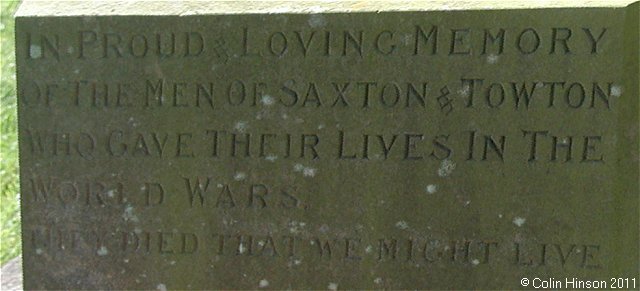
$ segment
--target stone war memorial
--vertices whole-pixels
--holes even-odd
[[[29,289],[348,289],[636,289],[640,287],[639,222],[639,2],[628,1],[546,2],[532,6],[525,1],[429,2],[169,2],[165,1],[55,2],[26,1],[16,15],[16,37],[24,288]]]

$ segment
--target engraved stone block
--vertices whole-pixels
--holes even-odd
[[[49,3],[26,1],[18,11],[16,30],[24,280],[27,289],[441,289],[586,288],[592,286],[639,288],[639,168],[638,1],[597,1],[578,8],[560,1],[547,6],[478,2],[455,7],[426,3],[334,2],[71,2]]]

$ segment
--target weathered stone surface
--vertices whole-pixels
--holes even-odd
[[[328,4],[273,3],[266,15],[254,10],[264,4],[154,4],[146,10],[129,1],[119,4],[24,4],[16,20],[19,103],[20,156],[25,285],[27,289],[183,289],[490,288],[522,288],[521,279],[555,288],[581,287],[568,282],[602,281],[611,289],[611,278],[624,278],[637,289],[639,264],[638,3],[610,2],[604,7],[539,9],[448,10],[443,6],[357,4],[352,2]]]

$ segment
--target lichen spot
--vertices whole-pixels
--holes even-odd
[[[521,227],[526,221],[526,219],[521,217],[515,217],[513,220],[513,222],[516,226]]]
[[[313,28],[320,28],[326,26],[327,22],[326,18],[323,15],[319,14],[311,14],[308,21],[309,26]]]
[[[42,49],[39,45],[33,44],[32,43],[29,50],[30,53],[30,57],[33,58],[38,58],[42,57]]]
[[[467,96],[469,93],[470,87],[467,85],[464,86],[456,92],[461,96]]]
[[[266,105],[267,106],[273,105],[275,102],[274,98],[269,95],[263,95],[261,99],[262,104]]]
[[[241,133],[244,133],[246,130],[248,126],[247,122],[243,121],[239,121],[235,124],[234,129]]]
[[[303,175],[306,177],[314,177],[316,174],[316,169],[308,167],[305,167],[303,171]]]
[[[470,262],[475,266],[481,263],[480,262],[478,259],[475,259]]]
[[[102,246],[97,250],[97,254],[100,256],[104,256],[108,254],[108,249],[104,246]]]
[[[338,289],[338,284],[336,283],[330,282],[332,283],[329,283],[327,287],[329,289],[327,290],[332,290],[334,291]]]
[[[442,161],[442,162],[439,169],[438,170],[438,174],[440,177],[444,177],[448,176],[452,173],[456,166],[456,164],[452,161],[448,159],[446,159]]]
[[[124,210],[123,216],[122,216],[124,221],[130,221],[135,222],[139,221],[138,217],[136,216],[134,212],[134,208],[130,205],[127,205]]]
[[[370,245],[368,245],[365,249],[365,253],[372,253],[373,251],[373,247]]]
[[[296,172],[300,172],[304,170],[306,168],[301,164],[295,164],[294,167],[294,171]]]
[[[265,160],[272,162],[276,161],[278,157],[275,155],[267,155],[265,158]]]
[[[426,189],[427,193],[432,194],[436,193],[437,191],[437,186],[433,184],[431,184],[426,187]]]
[[[383,279],[379,277],[375,279],[374,278],[374,283],[377,284],[381,284],[383,283]]]
[[[621,86],[615,85],[613,85],[610,90],[610,95],[614,97],[619,97],[621,96],[623,91]]]
[[[261,281],[260,279],[259,286],[261,288],[265,288],[269,286],[269,284],[268,280],[264,279],[262,279]]]
[[[165,284],[161,283],[156,286],[156,290],[163,291],[167,291],[167,288]]]
[[[247,177],[246,173],[242,172],[237,172],[234,176],[234,180],[238,181],[242,181],[243,180]]]
[[[405,221],[398,221],[395,226],[400,229],[403,229],[404,230],[409,228],[408,223]]]
[[[499,56],[492,54],[491,54],[487,56],[487,63],[492,64],[494,64],[498,62],[499,58]]]

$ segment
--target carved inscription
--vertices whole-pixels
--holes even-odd
[[[618,67],[622,28],[602,19],[566,21],[556,12],[557,18],[508,16],[515,11],[492,11],[494,19],[440,14],[380,14],[389,21],[371,21],[375,15],[336,14],[166,17],[131,27],[121,25],[118,18],[72,17],[61,27],[25,23],[18,31],[21,187],[25,260],[59,267],[60,279],[90,268],[71,259],[84,258],[109,278],[133,274],[120,288],[167,289],[157,278],[171,277],[177,288],[310,288],[302,285],[270,284],[262,269],[287,274],[289,283],[301,276],[338,276],[353,272],[375,285],[345,285],[354,288],[413,288],[402,284],[402,274],[447,278],[495,269],[546,274],[601,271],[613,266],[615,253],[629,246],[612,244],[603,234],[614,235],[599,218],[614,215],[609,207],[617,197],[615,169],[623,154],[616,146],[624,134],[615,130],[626,98],[634,98],[621,72],[600,71],[603,66]],[[219,285],[225,275],[229,282],[256,281],[254,285]]]

